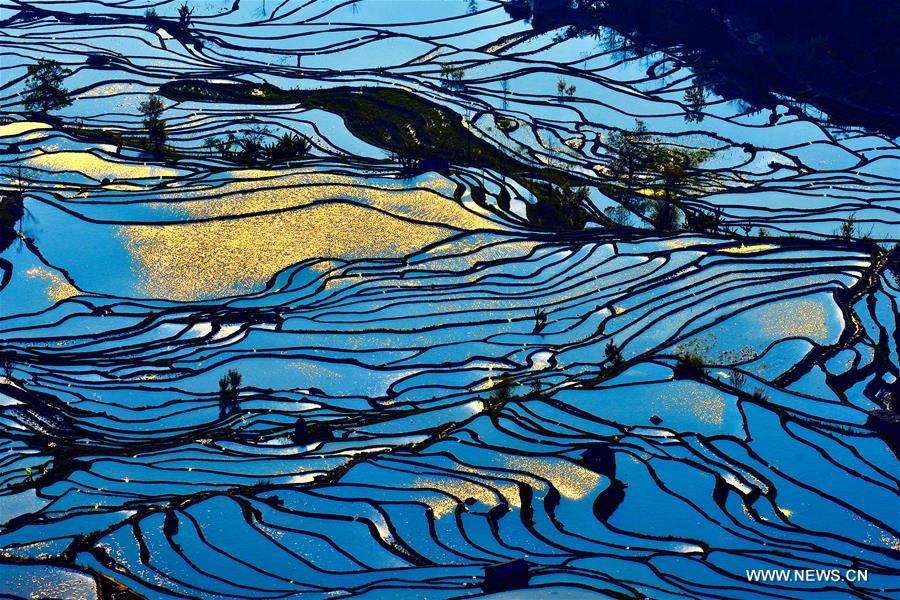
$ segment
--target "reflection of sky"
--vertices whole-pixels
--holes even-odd
[[[694,128],[711,134],[686,136],[674,141],[702,146],[723,147],[723,138],[760,148],[759,158],[746,169],[764,184],[758,192],[742,184],[741,194],[717,196],[715,201],[732,205],[729,215],[757,219],[770,216],[765,209],[842,206],[829,222],[817,222],[798,211],[778,227],[833,234],[838,220],[854,213],[873,237],[890,236],[897,217],[881,206],[865,207],[865,198],[875,198],[879,187],[864,179],[862,187],[844,182],[833,188],[822,174],[848,169],[891,179],[898,172],[893,159],[858,165],[859,157],[850,152],[864,149],[867,160],[891,154],[884,139],[839,131],[832,141],[818,125],[783,113],[777,125],[767,127],[768,111],[737,116],[733,102],[710,105],[710,116],[699,125],[687,127],[679,101],[688,73],[679,71],[647,81],[647,70],[664,57],[658,54],[645,57],[625,57],[605,40],[590,36],[557,42],[553,31],[505,49],[490,49],[491,42],[525,28],[522,23],[510,24],[501,4],[485,1],[476,3],[478,12],[469,15],[470,3],[461,0],[419,1],[368,0],[356,3],[318,2],[298,6],[261,2],[245,3],[229,15],[230,3],[204,2],[195,4],[194,27],[247,49],[218,47],[211,39],[201,55],[171,39],[164,41],[136,24],[126,27],[127,35],[103,36],[102,49],[131,62],[139,77],[116,84],[115,71],[80,68],[68,80],[73,87],[88,86],[74,106],[61,110],[62,115],[89,115],[88,121],[135,125],[136,106],[143,93],[172,78],[210,68],[230,69],[235,62],[256,63],[270,71],[263,78],[287,88],[385,83],[415,86],[407,77],[434,85],[441,63],[466,61],[466,86],[494,90],[496,97],[485,94],[478,99],[499,108],[503,103],[499,78],[509,78],[508,111],[517,111],[573,131],[587,121],[597,129],[633,126],[636,118],[644,118],[652,131],[675,135]],[[31,32],[33,44],[47,45],[47,53],[75,66],[95,42],[86,42],[78,29],[41,22]],[[323,146],[380,158],[386,155],[353,138],[333,115],[310,110],[297,116],[318,126],[325,139]],[[171,109],[172,144],[178,146],[201,132],[236,130],[223,115],[197,120]],[[771,189],[771,182],[788,186],[789,169],[768,173],[768,164],[791,165],[794,157],[813,173],[804,177],[809,193],[795,194]],[[746,155],[742,150],[727,150],[707,164],[713,169],[742,161]],[[556,80],[561,76],[578,89],[574,97],[564,102],[555,101]],[[511,135],[532,148],[542,144],[521,128]],[[304,55],[299,68],[293,57],[276,53],[281,49],[299,49]],[[560,73],[553,63],[569,63],[578,70],[589,65],[589,71]],[[157,9],[161,15],[175,15],[176,4],[168,2]],[[124,10],[84,3],[100,13]],[[290,126],[292,122],[271,115],[272,124]],[[671,61],[655,67],[660,74],[671,68]],[[379,69],[360,78],[352,71]],[[438,101],[458,102],[439,91]],[[272,107],[259,107],[260,114],[278,112]],[[67,10],[77,11],[81,3],[67,4]],[[300,123],[300,131],[311,132],[312,126]],[[215,105],[212,114],[228,105]]]
[[[296,580],[343,590],[384,578],[470,584],[483,574],[482,565],[519,548],[549,565],[583,555],[573,563],[650,588],[671,575],[731,587],[744,580],[710,572],[710,563],[740,574],[745,566],[719,549],[740,548],[743,556],[804,543],[805,560],[839,562],[838,552],[884,563],[874,550],[897,544],[873,523],[892,520],[894,458],[881,440],[835,429],[817,419],[857,428],[867,419],[862,380],[839,401],[823,372],[814,370],[783,391],[768,385],[817,346],[834,345],[846,324],[832,293],[854,283],[870,257],[825,247],[807,251],[687,235],[626,242],[617,236],[567,243],[557,234],[521,237],[471,201],[471,183],[489,177],[488,191],[498,193],[503,174],[465,170],[451,177],[363,177],[344,152],[376,160],[389,155],[352,136],[338,114],[300,106],[171,103],[167,111],[173,148],[198,147],[204,136],[244,130],[250,114],[276,131],[292,127],[321,145],[312,168],[208,169],[215,157],[191,157],[169,172],[114,154],[75,154],[95,147],[48,129],[26,141],[35,188],[23,226],[47,262],[16,241],[3,255],[14,275],[0,297],[0,333],[5,345],[38,358],[15,367],[30,388],[76,407],[66,418],[120,444],[165,440],[165,450],[111,453],[99,445],[81,450],[96,454],[41,488],[62,539],[113,526],[132,513],[118,513],[123,503],[159,507],[102,537],[98,545],[138,580],[145,575],[136,535],[154,552],[152,582],[181,589],[167,575],[232,598],[260,585],[260,571],[227,562],[218,549],[283,574],[270,588],[293,593]],[[818,125],[789,116],[767,127],[768,113],[734,116],[735,104],[717,103],[703,123],[686,126],[680,106],[682,71],[642,82],[657,56],[623,61],[588,37],[555,43],[555,31],[504,50],[494,42],[527,26],[509,23],[499,3],[479,0],[475,16],[464,0],[285,3],[270,1],[241,2],[233,15],[230,1],[195,3],[195,28],[247,49],[191,48],[135,25],[106,31],[29,22],[34,49],[82,66],[85,51],[108,50],[131,62],[127,72],[82,68],[67,83],[88,88],[62,116],[84,115],[87,123],[136,127],[138,101],[172,76],[211,73],[218,82],[234,77],[305,89],[342,85],[401,84],[440,103],[458,107],[460,96],[433,87],[441,63],[467,61],[468,103],[503,106],[498,77],[511,76],[507,110],[523,124],[511,137],[533,149],[584,134],[585,146],[567,156],[584,174],[605,161],[602,137],[641,118],[674,143],[725,148],[708,166],[729,171],[750,156],[744,142],[762,147],[738,192],[712,197],[732,215],[766,215],[769,209],[834,207],[868,218],[884,217],[894,183],[873,181],[896,176],[896,152],[879,136],[840,135],[832,142]],[[608,528],[592,512],[612,481],[578,463],[585,443],[615,445],[617,478],[628,485]],[[739,400],[731,367],[710,367],[707,381],[673,379],[671,354],[685,349],[746,371],[746,391],[763,388],[767,401]],[[295,445],[286,436],[299,416],[335,422],[335,441]],[[218,380],[232,367],[243,374],[240,413],[220,420]],[[506,371],[516,373],[515,395],[539,379],[543,390],[482,415]],[[877,324],[861,302],[858,319],[870,333],[893,323],[892,300],[884,290],[873,303]],[[10,445],[9,479],[20,483],[39,456]],[[25,493],[0,502],[0,521],[42,507]],[[0,532],[0,548],[49,535],[43,525]],[[610,338],[634,364],[619,374],[600,367]],[[593,69],[564,75],[578,91],[564,103],[554,97],[563,62]],[[393,540],[439,566],[411,570]],[[837,168],[858,171],[859,181],[830,192]],[[213,494],[171,507],[172,495],[232,490],[231,498]],[[307,492],[313,476],[347,465],[336,486],[320,480]],[[260,217],[247,215],[337,199],[343,202]],[[769,172],[768,163],[791,164],[795,156],[810,172]],[[87,295],[73,300],[57,267],[64,268]],[[60,9],[114,12],[121,7],[71,2]],[[281,552],[271,541],[287,544],[328,574]],[[351,71],[399,65],[431,53],[406,67],[361,75]],[[136,294],[201,302],[125,301]],[[19,435],[34,425],[4,411]],[[537,309],[550,311],[545,329],[534,332]],[[614,202],[593,188],[590,199],[600,209]],[[218,579],[186,569],[179,552]],[[857,169],[855,151],[882,158]],[[825,497],[854,498],[855,514]],[[827,372],[849,368],[848,348]],[[742,538],[722,525],[727,517],[749,534]],[[220,219],[201,225],[160,225],[192,219]],[[485,129],[495,121],[486,114],[470,125]],[[872,361],[873,347],[861,346],[862,364]],[[261,492],[245,487],[259,482],[280,487]],[[0,126],[6,145],[18,126]],[[164,530],[174,517],[181,525],[174,537]],[[68,154],[37,155],[42,145]],[[830,234],[833,222],[807,226]],[[326,254],[342,260],[300,263]],[[157,9],[172,16],[178,1]],[[280,269],[271,291],[261,286]],[[209,299],[240,291],[242,298]],[[187,515],[203,527],[202,540]]]
[[[664,383],[651,383],[627,388],[628,392],[615,388],[587,391],[564,391],[557,395],[560,399],[576,408],[594,413],[601,414],[606,418],[618,422],[626,421],[647,427],[653,427],[649,420],[654,415],[663,419],[662,427],[678,431],[687,431],[705,434],[730,433],[736,435],[740,434],[742,422],[736,406],[735,398],[706,385],[690,381]]]
[[[44,256],[50,264],[58,265],[68,270],[78,286],[83,290],[114,294],[133,289],[136,280],[131,270],[130,257],[120,241],[116,237],[117,225],[100,225],[89,223],[44,203],[29,202],[26,207],[34,218],[33,225],[25,232],[29,237],[33,237]]]
[[[93,223],[78,218],[47,203],[29,202],[30,220],[29,231],[51,264],[67,269],[83,291],[135,294],[183,300],[226,295],[257,289],[280,270],[308,259],[336,256],[351,258],[406,255],[452,234],[452,228],[473,229],[497,226],[451,200],[453,186],[431,174],[404,183],[386,179],[361,179],[310,172],[250,170],[240,172],[242,179],[224,177],[223,186],[211,189],[202,184],[129,194],[121,191],[95,196],[108,202],[101,204],[78,197],[68,208],[83,211],[86,219],[103,220],[109,224]],[[99,177],[93,162],[71,164]],[[69,235],[45,236],[45,231],[66,231]],[[100,167],[109,164],[121,170],[126,166],[101,162]],[[146,167],[128,167],[143,172]]]

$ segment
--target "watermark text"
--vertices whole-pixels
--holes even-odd
[[[745,578],[751,582],[813,583],[862,582],[868,581],[868,570],[850,569],[846,570],[834,569],[757,569],[755,570],[745,570]]]

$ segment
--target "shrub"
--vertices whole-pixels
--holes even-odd
[[[575,85],[569,85],[564,78],[559,78],[557,82],[557,90],[559,98],[563,98],[565,96],[573,96],[577,89]]]
[[[496,121],[497,128],[504,132],[508,132],[513,131],[516,127],[517,123],[513,120],[508,118],[498,117]]]
[[[532,333],[536,334],[541,332],[547,324],[548,319],[546,310],[542,308],[534,309],[534,317],[535,323],[534,328]]]
[[[465,78],[465,71],[462,67],[448,63],[446,63],[441,65],[441,77],[443,80],[443,84],[447,89],[458,90],[463,88],[462,80]]]
[[[514,379],[509,373],[505,373],[498,378],[491,390],[490,395],[485,404],[487,409],[491,411],[501,408],[507,402],[513,398],[512,390],[517,385]]]
[[[605,355],[607,360],[613,365],[618,365],[623,362],[623,358],[620,350],[613,340],[609,340],[605,347]]]
[[[144,18],[146,22],[145,29],[149,31],[152,31],[158,28],[160,24],[160,18],[155,8],[147,8],[144,12]]]
[[[578,229],[584,227],[586,221],[584,207],[590,201],[590,190],[586,187],[581,187],[575,188],[570,185],[566,185],[562,187],[558,203],[559,210],[566,225],[573,228]]]
[[[731,374],[731,378],[733,385],[737,388],[742,388],[745,382],[745,378],[744,374],[736,369],[732,369]]]
[[[190,23],[194,9],[191,7],[189,7],[187,2],[183,2],[178,9],[179,25],[186,28],[190,25]]]
[[[675,378],[696,378],[704,375],[705,362],[704,358],[698,353],[690,350],[685,350],[677,353],[676,364],[674,370]]]
[[[854,212],[852,213],[842,221],[839,228],[839,235],[845,240],[850,240],[854,238],[856,234],[856,226],[857,220]]]
[[[760,402],[768,402],[769,398],[763,389],[759,388],[755,388],[749,395],[748,393],[748,397],[751,401]]]
[[[275,161],[302,158],[308,154],[311,145],[308,139],[300,136],[294,133],[284,133],[280,138],[265,147],[266,156],[270,159]]]
[[[650,136],[643,121],[637,120],[634,130],[616,131],[609,134],[608,145],[611,155],[607,168],[611,176],[621,182],[630,193],[634,190],[637,176],[649,166],[651,158],[651,146],[654,142],[654,138]]]
[[[241,374],[236,369],[229,369],[226,375],[219,380],[219,397],[220,417],[224,417],[237,411],[238,407],[238,400],[242,378]]]

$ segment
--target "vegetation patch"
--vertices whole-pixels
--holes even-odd
[[[489,169],[512,177],[536,196],[539,202],[529,208],[529,218],[534,224],[549,227],[580,228],[591,218],[579,204],[572,202],[572,195],[587,193],[577,186],[585,182],[573,176],[546,168],[536,168],[507,154],[472,134],[455,112],[405,90],[394,88],[356,88],[342,87],[320,90],[285,90],[271,84],[217,83],[195,80],[183,80],[163,84],[159,94],[176,101],[244,103],[261,104],[298,104],[310,109],[317,108],[340,115],[349,131],[363,141],[390,151],[407,173],[414,173],[423,166],[443,163]]]

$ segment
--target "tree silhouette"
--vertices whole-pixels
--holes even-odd
[[[296,159],[304,157],[309,152],[311,145],[308,139],[293,133],[285,133],[274,142],[265,146],[265,153],[269,159],[275,161]]]
[[[219,381],[219,398],[220,418],[223,418],[238,410],[238,399],[240,392],[240,387],[242,378],[240,373],[234,369],[230,369]]]
[[[190,26],[192,16],[194,9],[189,6],[187,2],[183,2],[178,8],[179,24],[181,27],[186,28]]]
[[[701,110],[706,106],[707,91],[702,83],[695,79],[692,86],[685,91],[684,97],[684,101],[688,109],[684,117],[687,122],[701,122],[705,116]]]
[[[462,82],[465,76],[465,69],[450,63],[445,63],[441,65],[441,76],[445,88],[453,90],[461,90],[465,87]]]
[[[153,146],[156,152],[160,152],[167,138],[166,123],[161,117],[165,107],[161,100],[156,95],[151,95],[148,99],[142,102],[139,107],[139,111],[144,115],[143,124],[146,131],[148,139]]]
[[[851,213],[848,217],[841,222],[839,229],[840,236],[845,240],[850,240],[854,238],[856,234],[856,225],[857,221],[855,213]]]
[[[605,356],[608,361],[613,365],[619,365],[623,362],[623,358],[620,350],[613,340],[609,340],[605,347]]]
[[[590,200],[590,190],[585,187],[581,187],[575,188],[570,185],[566,185],[562,187],[559,205],[563,218],[568,226],[579,229],[585,226],[585,216],[583,208]]]
[[[235,142],[238,147],[236,158],[239,162],[249,165],[255,164],[264,158],[265,150],[265,140],[269,133],[269,128],[259,125],[254,125],[240,136],[235,138]]]
[[[573,96],[577,89],[575,85],[569,85],[564,78],[560,77],[557,82],[557,90],[558,96],[561,100],[565,96]]]
[[[69,97],[69,92],[62,84],[63,80],[73,72],[69,69],[64,67],[57,61],[45,59],[39,59],[37,63],[27,67],[28,76],[25,82],[25,91],[24,104],[27,110],[37,110],[44,115],[50,111],[71,105],[72,101]]]
[[[517,383],[510,373],[503,373],[494,384],[491,390],[490,396],[484,401],[485,407],[489,410],[495,410],[503,407],[504,404],[513,398],[512,392]]]
[[[608,171],[611,176],[623,183],[630,197],[634,193],[636,177],[647,169],[652,159],[652,147],[654,140],[649,134],[643,121],[637,120],[634,130],[618,131],[609,134],[608,146],[611,153],[611,158],[608,164]]]
[[[675,202],[682,193],[685,186],[695,183],[694,171],[699,165],[710,157],[711,153],[705,150],[687,150],[659,145],[653,148],[650,169],[658,179],[657,187],[662,189],[662,197],[657,199],[653,221],[655,227],[665,232],[676,228],[679,218]]]

